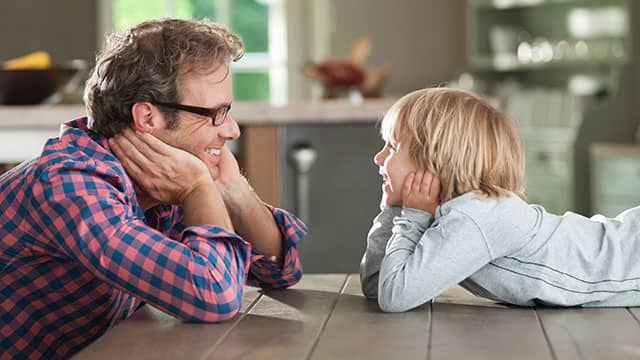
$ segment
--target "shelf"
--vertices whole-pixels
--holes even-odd
[[[519,9],[548,6],[567,5],[577,5],[582,4],[589,5],[593,4],[606,7],[607,3],[600,0],[476,0],[473,4],[477,9],[496,10],[502,10]]]
[[[496,62],[492,56],[481,56],[471,60],[470,65],[470,69],[474,71],[511,72],[538,70],[555,70],[574,69],[577,67],[585,68],[618,65],[623,65],[628,62],[628,57],[614,58],[606,57],[556,61],[528,63],[520,63],[514,59],[511,61]]]

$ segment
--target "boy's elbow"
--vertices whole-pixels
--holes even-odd
[[[371,277],[367,277],[361,276],[361,288],[362,292],[366,298],[372,299],[377,298],[378,289],[378,285],[377,278],[375,279]]]
[[[383,286],[378,289],[378,305],[383,312],[391,312],[389,313],[404,312],[410,310],[422,304],[423,303],[417,303],[412,296],[401,289],[395,288],[392,286]]]
[[[395,302],[387,298],[388,297],[379,296],[378,299],[378,304],[380,309],[384,312],[395,313],[399,312],[403,312],[411,309],[411,307],[408,307],[401,303]]]
[[[378,293],[378,304],[380,309],[384,312],[401,312],[406,310],[398,300],[398,298],[402,298],[402,294],[396,294],[396,290],[391,287],[385,286],[380,286]]]

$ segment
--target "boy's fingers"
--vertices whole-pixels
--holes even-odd
[[[413,190],[417,192],[422,192],[423,190],[423,186],[422,184],[424,176],[424,172],[423,170],[419,170],[416,172],[415,179],[415,185]]]
[[[402,194],[406,195],[410,194],[413,190],[415,174],[413,172],[406,176],[403,186]]]
[[[432,196],[436,197],[439,196],[440,190],[440,182],[438,177],[436,176],[432,176],[432,178],[431,187],[429,192]]]
[[[430,190],[432,185],[432,177],[431,173],[425,171],[422,180],[421,187],[421,191],[426,194],[430,194]]]

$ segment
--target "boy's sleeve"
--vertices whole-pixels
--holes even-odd
[[[360,265],[360,275],[363,294],[369,298],[376,298],[378,291],[378,279],[381,263],[384,256],[387,243],[390,239],[392,234],[393,219],[401,214],[401,207],[383,207],[381,212],[374,218],[372,227],[368,232],[366,249]]]
[[[280,288],[291,286],[298,282],[302,276],[302,266],[298,256],[297,243],[309,232],[306,226],[299,218],[284,210],[266,205],[271,212],[282,236],[284,247],[284,258],[272,260],[261,254],[253,252],[251,256],[251,264],[247,280],[248,285],[260,287],[265,289]]]
[[[492,257],[484,234],[475,222],[464,213],[453,211],[440,217],[431,225],[432,215],[421,210],[405,208],[399,217],[395,218],[391,238],[387,245],[380,269],[378,293],[378,303],[383,311],[394,312],[405,311],[426,303],[468,277],[491,261]]]

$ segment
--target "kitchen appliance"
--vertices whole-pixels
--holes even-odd
[[[309,227],[310,233],[299,245],[300,256],[305,273],[358,272],[360,260],[366,247],[366,238],[374,216],[378,214],[382,181],[372,157],[384,145],[375,122],[366,123],[306,124],[281,126],[279,135],[281,158],[288,159],[282,171],[282,207],[296,213]]]

